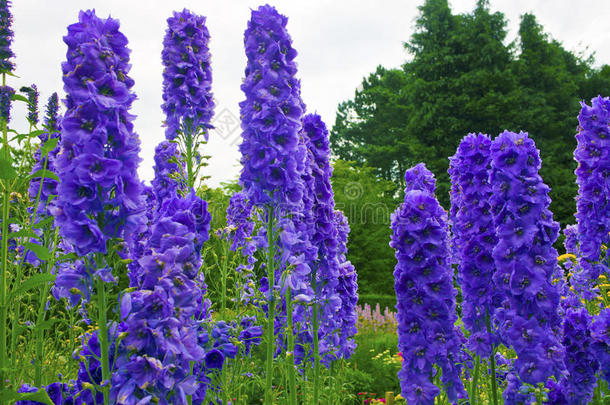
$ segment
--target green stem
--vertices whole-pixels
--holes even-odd
[[[294,352],[295,348],[294,333],[292,306],[291,291],[290,287],[286,287],[286,298],[287,324],[287,329],[288,351],[287,355],[289,388],[290,402],[291,405],[297,405],[296,387],[295,364]]]
[[[46,311],[45,309],[48,295],[50,288],[50,284],[46,283],[42,289],[41,292],[36,324],[36,344],[35,367],[35,375],[34,386],[38,387],[42,387],[42,374],[43,354],[44,328],[39,326],[44,322],[46,315]],[[46,263],[45,267],[47,271],[55,266],[55,259],[58,234],[58,228],[56,228],[54,233],[53,244],[53,252],[50,261]]]
[[[475,361],[473,379],[471,383],[471,392],[470,403],[471,405],[475,405],[478,401],[477,387],[480,368],[480,358],[477,354]]]
[[[314,375],[313,379],[314,391],[313,404],[319,404],[319,379],[320,365],[319,342],[318,330],[319,328],[319,309],[317,301],[313,304],[313,336],[314,350]],[[314,290],[315,292],[315,285]]]
[[[222,281],[221,279],[222,287],[221,310],[222,319],[225,319],[226,303],[226,296],[228,269],[228,244],[224,242],[223,246],[224,254],[223,258],[222,275]]]
[[[490,361],[490,374],[492,390],[492,400],[493,405],[498,405],[498,399],[496,375],[496,368],[495,359],[496,347],[492,344],[492,351],[489,359]],[[486,313],[485,321],[488,334],[491,334],[491,321],[489,313]]]
[[[0,280],[0,392],[5,388],[6,374],[8,364],[7,351],[7,333],[6,326],[8,321],[7,316],[7,296],[8,256],[8,226],[9,214],[10,192],[8,185],[8,180],[5,180],[3,186],[2,227],[2,239],[1,244],[2,256]],[[2,130],[3,138],[4,158],[8,164],[10,161],[7,124],[6,120],[2,120]],[[2,81],[4,87],[6,80],[6,74],[2,74]],[[0,405],[6,402],[0,398]]]
[[[107,383],[101,387],[101,391],[104,397],[104,404],[109,405],[109,384],[110,378],[108,337],[107,314],[107,306],[105,286],[105,282],[98,277],[97,280],[98,312],[98,334],[100,345],[100,356],[102,372],[102,384]]]
[[[266,365],[265,405],[272,405],[273,397],[272,388],[273,366],[273,361],[275,341],[274,327],[275,313],[274,284],[275,284],[275,242],[273,233],[274,231],[274,216],[273,207],[269,206],[267,214],[267,239],[268,243],[267,258],[267,274],[269,294],[268,309],[267,342]]]
[[[191,132],[190,125],[184,138],[185,140],[186,158],[187,174],[188,188],[193,190],[195,179],[194,180],[193,164],[193,138]]]

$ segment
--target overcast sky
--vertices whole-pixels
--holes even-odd
[[[243,35],[251,10],[265,3],[252,1],[190,0],[13,0],[15,41],[13,46],[19,79],[8,81],[13,87],[35,83],[39,86],[43,103],[53,91],[62,92],[61,63],[65,59],[66,47],[62,40],[68,25],[76,21],[79,9],[95,8],[98,16],[118,18],[123,32],[130,41],[132,70],[138,100],[133,105],[133,111],[137,116],[135,127],[142,141],[140,177],[151,180],[154,148],[163,138],[161,102],[161,52],[166,20],[173,10],[187,8],[196,13],[207,16],[207,24],[210,34],[217,131],[210,134],[210,141],[204,152],[212,156],[207,172],[211,186],[235,178],[239,172],[239,103],[243,98],[240,86],[244,73]],[[334,122],[337,104],[352,97],[363,77],[374,71],[377,65],[398,67],[408,58],[401,44],[413,33],[418,6],[424,1],[309,0],[305,1],[269,1],[289,18],[287,28],[293,39],[302,87],[302,96],[309,112],[318,112],[330,128]],[[520,14],[532,11],[548,33],[570,50],[581,51],[587,48],[595,52],[597,64],[610,63],[610,0],[491,0],[491,10],[503,12],[509,21],[509,41],[515,38]],[[452,0],[453,13],[470,12],[474,7],[476,0]],[[21,114],[16,109],[14,116]]]

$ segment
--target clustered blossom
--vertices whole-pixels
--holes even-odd
[[[566,347],[564,361],[568,374],[560,379],[555,391],[561,391],[560,395],[570,404],[588,404],[592,399],[596,383],[596,372],[599,367],[598,360],[593,345],[594,341],[591,335],[591,330],[593,319],[576,295],[572,293],[561,303],[564,309],[563,338],[562,344]]]
[[[579,132],[575,135],[578,143],[573,156],[578,163],[576,171],[577,183],[579,188],[576,217],[578,224],[578,235],[582,257],[581,264],[589,280],[594,282],[599,275],[608,272],[607,267],[600,263],[601,245],[609,242],[610,221],[610,99],[599,96],[591,100],[591,107],[582,102],[582,109],[578,117],[579,123]]]
[[[341,299],[341,304],[335,316],[339,321],[338,324],[339,350],[338,357],[350,358],[356,347],[354,337],[358,330],[356,326],[358,319],[358,293],[357,274],[353,265],[347,258],[347,240],[350,229],[347,219],[342,211],[334,210],[334,221],[337,232],[337,248],[339,267],[339,274],[336,289],[336,293]]]
[[[11,28],[12,22],[12,16],[10,12],[10,0],[0,0],[0,73],[9,73],[13,70],[14,66],[13,62],[10,59],[15,56],[11,49],[11,46],[13,38],[13,32]]]
[[[28,103],[28,109],[27,120],[30,125],[33,126],[37,125],[38,121],[38,101],[39,93],[36,85],[32,84],[29,88],[24,86],[19,90],[27,95]]]
[[[185,188],[185,184],[182,180],[184,172],[184,165],[177,144],[172,142],[163,141],[156,147],[154,159],[155,160],[154,173],[154,178],[151,183],[155,197],[160,206],[167,199],[177,195],[179,191]]]
[[[135,279],[138,289],[124,295],[121,304],[121,315],[123,319],[120,329],[123,336],[119,348],[119,357],[116,365],[117,369],[112,378],[112,397],[120,404],[135,404],[146,397],[155,398],[161,404],[186,404],[186,397],[201,389],[205,391],[207,384],[190,375],[190,362],[201,362],[206,352],[200,343],[198,315],[208,310],[202,308],[204,290],[198,275],[201,258],[200,253],[203,243],[208,239],[209,225],[211,217],[207,210],[207,203],[192,193],[183,198],[175,196],[164,201],[159,211],[147,242],[153,251],[139,260],[140,270]]]
[[[0,86],[0,118],[5,120],[6,122],[10,122],[10,112],[12,104],[12,98],[15,93],[15,90],[9,86]]]
[[[210,121],[213,115],[214,103],[211,91],[212,77],[208,44],[210,36],[205,25],[206,18],[192,13],[185,9],[181,12],[174,12],[172,17],[167,20],[168,26],[163,43],[162,60],[164,68],[163,75],[163,103],[162,108],[166,115],[166,138],[172,140],[180,133],[189,132],[191,135],[199,131],[203,131],[206,142],[208,138],[207,129],[211,128]]]
[[[129,114],[129,108],[136,97],[131,91],[134,81],[127,75],[130,69],[127,39],[119,30],[119,22],[111,18],[99,19],[92,10],[79,13],[79,22],[69,26],[64,41],[68,45],[67,60],[62,67],[67,110],[61,124],[61,146],[55,162],[60,179],[57,202],[53,212],[63,238],[74,246],[75,252],[82,256],[92,252],[106,252],[107,240],[129,233],[140,221],[139,203],[141,188],[136,171],[139,161],[139,139],[133,131],[133,116]]]
[[[442,379],[450,401],[456,401],[463,393],[458,362],[461,341],[453,326],[457,319],[455,312],[455,300],[456,292],[452,284],[452,271],[449,260],[447,215],[434,196],[435,184],[434,177],[421,163],[405,173],[406,185],[404,202],[392,215],[392,235],[390,245],[396,252],[397,265],[394,272],[397,301],[398,347],[404,358],[402,369],[398,372],[402,393],[410,404],[433,404],[439,390],[429,379],[435,372],[434,363],[442,368]]]
[[[277,12],[275,8],[265,5],[253,11],[244,36],[244,40],[247,62],[244,81],[241,87],[247,98],[240,103],[242,121],[243,141],[240,145],[242,167],[240,182],[249,201],[255,206],[279,205],[287,212],[299,212],[303,196],[302,172],[306,149],[299,144],[299,134],[304,107],[300,97],[300,83],[295,77],[297,69],[294,59],[297,53],[292,46],[292,42],[286,28],[287,18]]]
[[[552,246],[557,238],[559,227],[548,207],[550,203],[549,190],[538,173],[540,166],[540,157],[533,141],[523,132],[518,134],[506,131],[492,141],[491,150],[492,159],[490,181],[492,185],[492,198],[491,203],[496,233],[498,240],[493,252],[496,270],[493,278],[496,290],[502,295],[501,308],[496,309],[496,321],[499,327],[501,338],[506,345],[513,347],[517,355],[514,366],[521,381],[534,385],[545,382],[552,375],[559,376],[563,368],[561,360],[563,348],[557,337],[560,333],[560,319],[557,312],[560,298],[558,287],[551,283],[557,264],[557,252]]]
[[[593,325],[591,329],[591,335],[594,340],[593,346],[593,350],[598,361],[601,367],[601,373],[607,383],[610,383],[610,308],[603,308],[600,312],[594,319]]]
[[[471,334],[468,347],[477,354],[488,357],[491,353],[494,335],[487,332],[498,301],[493,286],[492,278],[495,268],[492,253],[496,240],[490,204],[492,190],[489,181],[490,155],[491,140],[487,135],[474,133],[466,136],[461,142],[455,155],[451,158],[449,171],[453,185],[451,196],[451,217],[453,236],[453,245],[459,272],[459,278],[463,296],[462,307],[462,321]]]
[[[54,178],[45,177],[41,188],[41,180],[40,176],[31,180],[29,188],[29,197],[34,202],[40,190],[38,210],[38,214],[51,215],[48,204],[51,203],[51,197],[57,195],[57,189],[58,183]],[[58,112],[58,97],[55,92],[49,99],[46,109],[44,130],[39,136],[41,147],[50,139],[60,138],[60,134],[58,126],[59,121]],[[32,171],[33,174],[44,168],[50,172],[56,173],[55,162],[59,148],[57,145],[53,150],[49,151],[45,157],[43,157],[40,149],[34,154],[35,164]]]

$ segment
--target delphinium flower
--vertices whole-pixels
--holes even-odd
[[[307,150],[305,162],[305,171],[302,177],[306,190],[303,197],[303,218],[299,222],[303,228],[309,228],[311,232],[305,237],[312,243],[312,249],[304,252],[307,261],[311,268],[311,289],[315,300],[309,325],[312,329],[311,336],[313,340],[314,363],[318,364],[320,357],[326,366],[338,356],[340,320],[337,316],[343,297],[339,296],[338,285],[340,274],[337,235],[334,213],[334,199],[330,180],[332,169],[329,162],[330,150],[326,126],[318,114],[308,114],[303,119],[302,137]],[[303,333],[300,337],[307,337]],[[311,342],[298,342],[302,344]]]
[[[274,292],[281,274],[288,260],[292,257],[293,274],[298,273],[300,280],[308,277],[308,265],[291,250],[291,246],[298,247],[301,241],[291,215],[302,215],[304,188],[302,178],[307,150],[300,140],[301,118],[304,108],[300,95],[300,84],[296,77],[295,51],[286,28],[287,18],[279,14],[272,6],[264,5],[253,11],[244,36],[244,40],[247,63],[244,82],[241,87],[245,94],[246,99],[240,103],[243,141],[240,145],[242,169],[240,179],[246,197],[252,205],[262,210],[262,221],[265,225],[266,236],[267,276],[261,280],[261,288],[267,283],[268,288],[262,288],[270,304],[268,308],[266,382],[267,403],[270,403],[272,368],[272,357],[274,342],[275,303]],[[275,244],[279,240],[284,246],[276,259],[277,250]],[[293,281],[301,288],[300,281],[293,277]]]
[[[130,283],[130,287],[136,287],[138,284],[138,279],[141,269],[139,261],[142,258],[152,253],[152,249],[148,242],[160,207],[157,199],[153,187],[146,185],[142,185],[141,204],[144,208],[145,217],[145,221],[132,235],[127,241],[127,250],[122,252],[121,258],[131,260],[127,265]]]
[[[341,306],[335,315],[339,321],[339,356],[343,358],[350,358],[356,347],[354,337],[358,330],[356,326],[358,319],[357,313],[358,293],[357,274],[353,264],[346,258],[347,250],[347,240],[349,232],[349,227],[346,216],[340,211],[334,210],[334,220],[337,231],[337,250],[339,262],[339,274],[337,286],[337,294],[341,299]],[[388,314],[386,314],[384,321],[387,319]]]
[[[433,404],[439,389],[429,380],[435,372],[434,363],[442,368],[442,380],[450,401],[456,401],[463,391],[458,360],[460,349],[460,340],[454,329],[454,324],[457,320],[455,313],[455,290],[452,283],[452,271],[449,260],[447,215],[434,196],[435,184],[434,177],[422,163],[405,172],[406,185],[404,202],[392,215],[392,236],[390,244],[396,251],[397,264],[394,272],[397,301],[398,347],[404,358],[403,366],[398,375],[403,395],[413,404]]]
[[[184,165],[176,143],[166,141],[162,141],[156,148],[154,158],[155,162],[154,171],[154,178],[151,183],[158,204],[160,207],[165,199],[178,195],[179,191],[185,188],[182,180],[184,173]]]
[[[492,185],[492,198],[491,203],[496,233],[498,240],[493,252],[496,269],[493,279],[497,290],[502,294],[502,307],[496,310],[496,320],[503,343],[514,348],[517,356],[514,366],[521,382],[534,385],[545,382],[552,375],[559,376],[563,368],[562,359],[562,346],[559,340],[560,332],[560,318],[557,313],[560,298],[557,286],[552,284],[552,279],[557,263],[557,252],[552,246],[557,238],[559,227],[548,207],[550,203],[549,190],[538,173],[541,161],[534,143],[526,133],[515,134],[506,130],[492,142],[491,151],[492,159],[490,181]]]
[[[579,123],[579,130],[576,136],[578,144],[573,156],[579,165],[575,171],[579,188],[576,217],[578,224],[578,235],[582,257],[581,264],[590,283],[595,282],[600,274],[608,272],[607,267],[600,263],[601,245],[609,243],[610,220],[610,98],[599,96],[591,100],[591,106],[586,105],[583,101],[581,111],[578,117]]]
[[[131,90],[134,82],[128,75],[130,69],[127,39],[119,30],[119,22],[111,18],[101,19],[92,10],[79,12],[79,22],[69,26],[64,41],[68,45],[67,59],[62,65],[66,111],[61,123],[61,138],[60,149],[55,162],[60,181],[57,189],[58,195],[51,210],[64,240],[78,256],[83,256],[84,272],[76,273],[58,272],[56,282],[63,285],[63,289],[68,291],[88,283],[89,278],[93,279],[94,291],[99,304],[95,306],[99,331],[100,353],[102,376],[95,388],[103,394],[105,404],[109,403],[109,385],[113,363],[110,362],[106,289],[105,283],[115,281],[112,270],[106,263],[105,254],[117,246],[108,242],[114,239],[128,239],[143,221],[140,205],[141,185],[137,175],[139,140],[133,129],[133,116],[128,113],[135,96]]]
[[[166,115],[166,137],[170,140],[174,139],[177,135],[186,131],[202,131],[207,142],[210,122],[213,115],[214,103],[211,91],[212,76],[208,43],[210,36],[205,24],[206,18],[192,13],[185,8],[182,12],[174,12],[172,17],[167,19],[168,27],[163,41],[162,62],[164,67],[163,78],[163,103],[162,108]]]
[[[93,252],[106,252],[108,239],[120,237],[131,230],[138,221],[140,213],[138,207],[141,188],[136,169],[139,162],[139,139],[133,131],[133,116],[129,114],[129,109],[136,96],[130,91],[134,83],[127,75],[130,69],[127,39],[119,30],[119,21],[109,18],[105,20],[98,18],[92,10],[79,13],[79,22],[70,26],[64,40],[68,46],[67,59],[62,65],[67,110],[62,121],[61,149],[55,162],[60,179],[57,202],[53,212],[63,238],[73,245],[77,254],[84,255]]]
[[[51,202],[51,196],[56,196],[58,183],[55,179],[45,176],[42,187],[40,177],[33,178],[30,183],[29,190],[30,200],[35,201],[39,193],[40,193],[37,211],[37,215],[50,215],[49,206]],[[49,99],[46,108],[44,130],[39,136],[41,147],[50,139],[55,139],[60,137],[59,127],[58,106],[58,97],[56,92]],[[41,149],[37,150],[34,156],[36,162],[31,173],[35,173],[43,168],[55,174],[55,161],[60,147],[57,146],[46,153],[45,157],[42,156]]]
[[[593,345],[594,341],[591,335],[591,330],[593,319],[581,302],[577,295],[571,292],[561,304],[564,309],[563,334],[562,343],[565,349],[564,361],[567,371],[567,375],[562,377],[559,381],[562,393],[570,404],[586,404],[591,401],[596,383],[596,372],[599,367],[598,360]]]
[[[226,212],[227,226],[228,231],[226,235],[231,244],[230,249],[234,252],[240,252],[245,261],[236,268],[239,275],[238,284],[237,286],[241,293],[240,299],[243,304],[249,303],[255,296],[255,284],[254,265],[256,262],[255,253],[257,249],[256,243],[252,238],[255,224],[253,216],[252,205],[247,199],[244,193],[240,191],[231,196]]]
[[[598,361],[601,367],[601,373],[607,383],[610,383],[610,308],[604,308],[594,318],[593,326],[591,330],[591,336],[594,341],[593,346],[593,350]]]
[[[113,376],[111,397],[119,404],[131,404],[150,397],[162,404],[187,404],[187,395],[192,395],[199,389],[205,389],[196,377],[198,373],[190,374],[190,363],[200,364],[206,352],[200,343],[198,314],[201,310],[203,290],[198,280],[202,245],[208,239],[209,225],[211,217],[207,210],[207,203],[192,193],[184,197],[175,196],[165,200],[160,208],[148,241],[152,252],[139,260],[141,268],[135,279],[137,290],[124,295],[121,305],[121,339],[116,371]],[[201,373],[201,378],[205,380],[205,373]]]
[[[210,37],[205,24],[206,18],[192,13],[185,9],[180,12],[175,12],[167,21],[168,27],[163,41],[162,62],[164,67],[163,76],[163,101],[162,108],[166,116],[166,139],[171,140],[178,138],[186,169],[185,175],[188,186],[193,187],[203,165],[199,149],[200,144],[207,142],[209,129],[212,128],[210,121],[213,115],[214,103],[211,90],[212,78],[208,42]]]
[[[9,86],[0,86],[0,118],[5,120],[6,122],[10,122],[10,112],[12,104],[12,98],[15,93],[15,90]]]
[[[38,122],[38,101],[39,93],[36,85],[32,84],[30,87],[25,86],[20,88],[20,91],[25,94],[26,94],[28,102],[28,113],[26,117],[29,124],[32,127],[36,126]]]
[[[11,4],[10,0],[0,0],[0,74],[10,73],[14,67],[13,61],[9,60],[15,56],[11,49],[11,46],[13,38],[13,32],[11,28],[12,22],[12,16],[9,8]]]
[[[462,320],[466,329],[470,331],[469,347],[476,354],[487,357],[491,355],[494,336],[491,330],[491,319],[498,304],[498,299],[493,287],[492,277],[494,272],[494,264],[492,253],[496,240],[490,203],[491,189],[489,182],[490,154],[491,140],[487,135],[472,133],[463,138],[455,155],[451,158],[449,171],[452,183],[456,187],[451,195],[452,213],[451,221],[454,238],[453,242],[458,264],[459,278],[463,296],[462,307]]]

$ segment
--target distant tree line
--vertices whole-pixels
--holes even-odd
[[[342,161],[335,168],[334,184],[338,204],[356,204],[340,187],[360,181],[365,189],[369,186],[366,204],[397,202],[404,187],[403,171],[422,160],[437,177],[437,196],[444,207],[449,208],[448,157],[453,155],[462,137],[471,132],[482,132],[494,137],[505,129],[528,132],[540,149],[543,160],[541,174],[551,188],[552,210],[562,225],[574,222],[576,186],[574,172],[576,166],[573,155],[580,102],[601,94],[610,96],[610,65],[594,68],[593,55],[577,54],[565,49],[560,42],[550,37],[532,14],[522,14],[517,39],[507,43],[507,20],[502,12],[490,12],[488,0],[479,0],[471,14],[453,14],[446,0],[426,0],[420,9],[415,32],[404,46],[411,58],[400,68],[379,67],[363,81],[354,98],[339,104],[336,121],[331,132],[331,144],[334,156]],[[381,288],[392,294],[391,275],[393,257],[387,245],[389,238],[388,224],[365,218],[359,213],[346,211],[352,227],[349,246],[351,259],[358,270],[363,292],[378,293]],[[384,281],[375,281],[381,272],[390,272]]]

